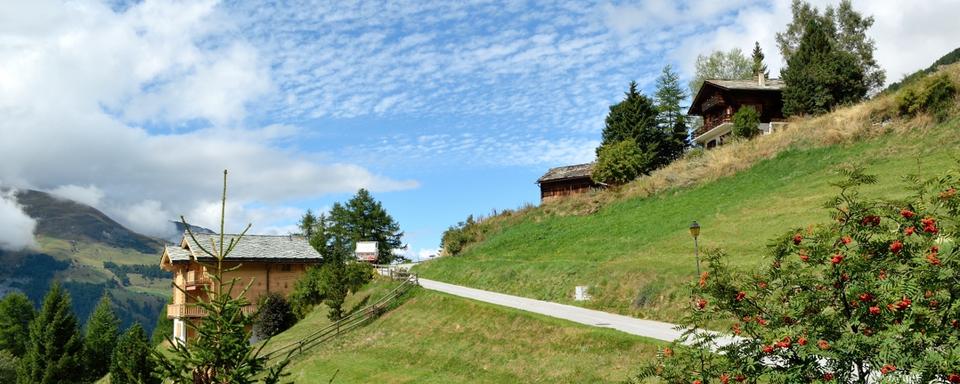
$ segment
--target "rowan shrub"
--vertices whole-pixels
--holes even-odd
[[[960,382],[960,284],[956,284],[960,263],[957,241],[960,198],[957,193],[958,179],[954,174],[928,180],[906,178],[911,197],[903,200],[875,200],[862,197],[858,187],[877,181],[856,168],[843,170],[838,195],[829,202],[831,222],[818,226],[798,227],[771,241],[769,253],[762,267],[747,273],[730,267],[722,250],[707,253],[707,270],[692,287],[691,310],[683,320],[684,337],[661,351],[656,362],[643,368],[637,379],[654,376],[670,383],[712,382],[783,383],[837,382],[846,383],[905,382]],[[733,326],[718,333],[704,332],[703,325],[718,319],[728,319]]]

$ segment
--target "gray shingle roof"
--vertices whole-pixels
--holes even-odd
[[[189,251],[178,246],[166,246],[165,250],[171,262],[186,261],[190,261],[190,253]]]
[[[556,181],[574,178],[591,177],[592,171],[595,163],[585,163],[587,164],[582,164],[558,167],[549,169],[546,174],[545,174],[536,181],[540,183],[548,181]]]
[[[257,260],[281,262],[286,261],[320,261],[322,257],[309,243],[304,237],[296,236],[244,235],[238,244],[227,257],[228,260]],[[190,257],[209,260],[213,259],[202,251],[189,235],[184,234],[184,240],[181,244],[187,247],[168,247],[167,252],[172,262],[190,260]],[[200,234],[194,233],[196,239],[208,250],[212,252],[211,241],[219,247],[219,234]],[[237,234],[226,234],[224,242],[226,248],[230,240],[236,238]]]
[[[782,90],[785,84],[781,79],[767,79],[764,86],[759,86],[757,79],[743,80],[728,80],[710,79],[703,82],[709,83],[725,89],[736,90],[754,90],[775,91]]]

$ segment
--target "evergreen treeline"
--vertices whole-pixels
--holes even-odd
[[[17,292],[11,293],[0,300],[0,381],[7,383],[33,384],[62,383],[90,383],[100,380],[108,371],[128,372],[136,380],[124,380],[121,374],[112,379],[112,383],[160,383],[159,379],[152,377],[154,369],[151,362],[139,357],[148,356],[152,347],[146,341],[146,336],[138,323],[130,329],[137,330],[143,343],[133,344],[120,337],[120,320],[115,313],[109,295],[103,295],[88,319],[85,329],[81,329],[80,323],[72,308],[72,298],[66,289],[58,283],[54,283],[43,298],[40,310],[36,310],[25,294]],[[117,359],[118,354],[129,358]],[[121,345],[125,350],[118,351]]]
[[[130,285],[128,274],[139,274],[147,279],[168,279],[172,277],[171,273],[162,269],[158,266],[153,264],[119,264],[109,261],[103,261],[103,267],[113,273],[119,278],[122,285],[126,286]]]

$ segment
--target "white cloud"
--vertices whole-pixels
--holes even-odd
[[[211,224],[206,202],[220,197],[222,169],[230,169],[230,202],[238,207],[227,213],[232,230],[251,219],[268,229],[279,218],[287,218],[295,201],[366,187],[379,192],[417,187],[416,181],[389,179],[356,165],[331,161],[329,155],[301,151],[286,143],[302,130],[286,123],[250,129],[244,119],[275,91],[269,63],[262,61],[262,52],[239,36],[233,21],[215,1],[171,2],[147,0],[118,13],[98,2],[22,2],[4,8],[0,18],[0,175],[8,185],[52,191],[59,196],[97,206],[127,226],[155,236],[172,227],[168,222],[181,214],[200,213],[199,224]]]
[[[36,221],[25,213],[22,208],[17,202],[13,190],[8,190],[0,192],[0,231],[0,249],[11,250],[15,251],[36,246],[34,235],[34,231],[36,226]]]
[[[48,192],[57,197],[74,201],[91,206],[96,208],[100,207],[102,201],[105,193],[100,189],[93,185],[83,186],[70,184],[58,186]]]

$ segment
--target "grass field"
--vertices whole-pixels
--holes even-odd
[[[747,267],[763,261],[767,241],[791,229],[825,221],[830,216],[822,204],[837,191],[829,183],[837,179],[833,172],[843,164],[859,164],[880,178],[880,183],[863,190],[867,196],[896,197],[902,185],[901,176],[907,174],[935,175],[957,169],[960,144],[960,120],[956,119],[943,124],[907,131],[889,130],[866,139],[824,146],[806,145],[784,149],[770,159],[760,160],[749,168],[704,184],[672,189],[646,196],[628,197],[605,204],[591,214],[554,214],[551,206],[530,209],[517,215],[459,256],[430,261],[414,268],[424,277],[451,283],[545,300],[571,303],[575,285],[589,285],[594,299],[585,306],[647,318],[675,320],[684,307],[686,294],[683,282],[691,281],[695,274],[693,242],[687,228],[692,220],[698,220],[702,226],[700,249],[719,247],[728,252],[734,264]],[[742,151],[735,146],[758,146],[754,143],[740,143],[720,150]],[[625,194],[620,190],[605,194]]]
[[[621,382],[630,376],[641,362],[654,356],[656,345],[654,341],[606,329],[598,329],[514,310],[471,301],[439,293],[417,289],[410,293],[405,303],[372,323],[328,344],[319,347],[294,360],[288,369],[295,382],[327,382],[336,375],[334,383],[598,383]],[[278,346],[301,337],[327,324],[324,311],[320,309],[291,329],[272,340]],[[379,282],[359,297],[370,294],[371,300],[390,289],[391,285]]]

